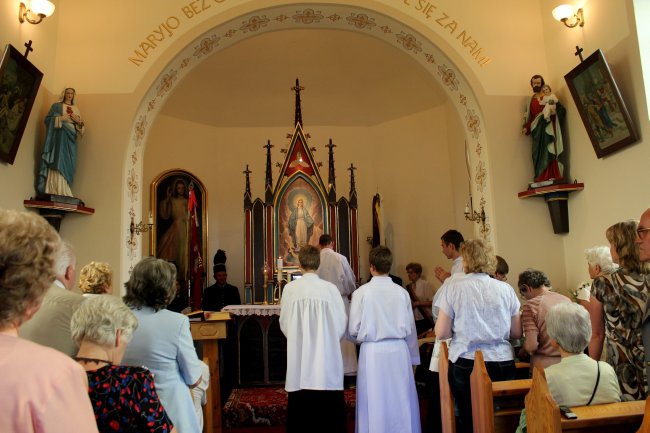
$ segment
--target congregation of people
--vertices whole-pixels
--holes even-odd
[[[306,244],[296,251],[302,277],[287,283],[282,293],[279,325],[287,340],[287,366],[285,387],[288,397],[286,432],[348,432],[344,389],[356,386],[355,433],[441,432],[439,386],[447,381],[455,401],[457,432],[473,432],[470,378],[479,349],[492,382],[515,379],[517,361],[529,361],[530,371],[543,368],[550,392],[558,405],[577,406],[646,399],[648,390],[650,339],[650,312],[646,307],[650,289],[650,208],[637,220],[622,221],[611,226],[604,233],[609,246],[597,246],[584,250],[591,282],[581,285],[575,293],[556,290],[544,271],[530,268],[519,273],[515,289],[508,282],[509,265],[482,239],[466,239],[455,229],[441,235],[442,254],[453,263],[449,271],[437,266],[432,272],[441,285],[437,288],[425,279],[423,265],[412,261],[406,267],[407,282],[404,288],[390,277],[395,264],[391,250],[383,245],[371,249],[368,260],[370,276],[365,284],[359,284],[346,257],[336,252],[336,244],[329,234],[321,235],[318,247]],[[0,432],[162,432],[199,433],[203,427],[202,405],[209,381],[209,367],[198,358],[187,316],[167,308],[177,295],[177,267],[165,260],[146,256],[132,268],[123,299],[116,296],[110,265],[94,261],[82,267],[77,280],[75,251],[45,220],[33,213],[0,210],[0,365],[4,366],[0,381]],[[224,259],[213,267],[216,284],[205,289],[203,309],[217,310],[242,301],[236,287],[228,284]],[[448,377],[438,377],[439,349],[443,340],[448,346]],[[417,338],[435,337],[435,345],[430,352],[422,352]],[[428,378],[424,387],[416,382],[416,368]],[[420,399],[427,398],[426,420],[421,420]],[[526,415],[523,411],[518,432],[526,430]],[[76,284],[83,294],[72,291]]]

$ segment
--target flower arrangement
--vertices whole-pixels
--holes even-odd
[[[575,290],[570,292],[573,302],[577,302],[580,300],[588,301],[590,297],[591,288],[592,282],[590,281],[586,281],[579,284]]]

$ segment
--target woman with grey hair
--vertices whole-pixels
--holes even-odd
[[[144,367],[133,367],[120,365],[126,348],[138,324],[136,317],[120,299],[106,295],[92,297],[86,300],[73,315],[71,321],[72,338],[79,347],[79,351],[75,359],[85,368],[88,379],[88,391],[100,433],[138,433],[143,432],[172,433],[176,432],[157,394],[152,373]]]
[[[621,393],[616,374],[613,368],[605,362],[593,360],[583,352],[591,338],[591,324],[589,314],[581,305],[569,302],[557,304],[550,309],[546,315],[546,325],[548,333],[551,338],[551,343],[560,353],[561,361],[544,369],[550,393],[558,405],[571,407],[576,406],[603,404],[621,401]],[[526,414],[524,409],[516,433],[526,432]]]
[[[136,366],[143,365],[154,373],[159,396],[175,427],[182,433],[201,433],[200,425],[188,387],[196,387],[201,381],[203,368],[194,348],[187,316],[164,309],[175,296],[176,269],[172,264],[164,260],[146,256],[135,266],[127,283],[124,301],[132,310],[140,323],[127,349],[124,358],[124,364]]]
[[[551,290],[551,283],[544,272],[533,269],[528,269],[519,274],[518,287],[521,294],[527,301],[523,307],[521,316],[523,333],[525,338],[520,355],[527,353],[531,358],[530,363],[532,368],[538,365],[544,368],[556,363],[560,362],[560,354],[552,345],[547,331],[546,316],[551,307],[559,303],[570,302],[569,298]]]
[[[558,405],[575,406],[616,402],[621,400],[621,393],[616,374],[612,366],[603,361],[595,361],[583,353],[591,337],[591,326],[589,314],[582,306],[572,303],[563,303],[552,307],[546,316],[546,325],[553,344],[561,354],[561,362],[545,369],[546,377],[550,391]]]
[[[588,265],[588,270],[589,276],[592,280],[600,276],[606,276],[611,274],[618,269],[618,265],[613,262],[609,246],[595,246],[584,250],[584,252]],[[588,353],[595,353],[598,347],[602,347],[602,342],[604,339],[604,328],[594,321],[599,316],[596,310],[600,307],[597,303],[590,303],[591,293],[591,284],[587,283],[582,285],[576,292],[576,298],[578,303],[587,309],[592,319],[592,336],[588,348]],[[602,354],[600,359],[603,359]]]

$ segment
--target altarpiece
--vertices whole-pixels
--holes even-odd
[[[251,171],[246,167],[245,173],[246,183],[244,195],[245,225],[245,291],[251,294],[253,303],[264,302],[265,283],[277,279],[278,268],[291,271],[299,269],[298,251],[304,244],[317,245],[321,234],[330,234],[335,241],[336,250],[348,259],[358,281],[359,275],[358,213],[354,172],[356,168],[351,164],[348,169],[350,173],[349,197],[337,196],[333,140],[325,146],[328,150],[328,174],[327,185],[323,181],[319,169],[322,165],[314,160],[313,152],[317,149],[308,145],[309,134],[303,132],[300,92],[304,89],[296,78],[296,85],[291,89],[295,91],[295,117],[293,134],[288,134],[289,146],[281,151],[285,156],[284,161],[276,164],[280,169],[279,176],[274,185],[271,155],[272,144],[269,140],[265,146],[266,152],[265,195],[264,200],[251,197],[250,180]]]

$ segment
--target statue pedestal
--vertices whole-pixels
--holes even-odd
[[[569,233],[568,203],[569,193],[584,189],[584,184],[575,182],[566,184],[557,184],[536,188],[532,188],[518,193],[518,198],[543,197],[547,203],[553,228],[555,234]]]
[[[79,198],[54,195],[45,195],[36,197],[36,199],[24,200],[24,206],[27,208],[35,208],[39,210],[39,214],[45,218],[58,232],[60,228],[61,221],[67,213],[71,212],[89,215],[94,214],[95,209],[86,207],[84,203]]]

